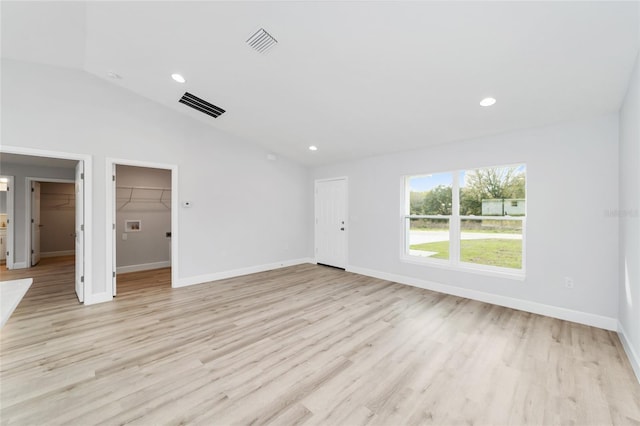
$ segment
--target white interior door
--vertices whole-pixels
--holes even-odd
[[[341,179],[316,181],[315,190],[315,230],[316,262],[322,264],[346,269],[347,259],[347,227],[347,179]]]
[[[41,248],[40,250],[41,234],[41,227],[42,227],[40,214],[41,208],[40,202],[41,198],[41,186],[40,182],[32,181],[31,184],[31,267],[36,265],[40,262]]]
[[[75,290],[80,303],[84,301],[84,164],[82,160],[77,162],[75,174],[75,201],[76,205],[75,218]]]

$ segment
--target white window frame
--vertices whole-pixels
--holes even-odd
[[[472,170],[496,167],[510,167],[524,165],[526,171],[526,162],[507,165],[490,166],[465,168],[451,171],[437,172],[439,174],[452,173],[452,208],[451,215],[410,215],[410,179],[426,175],[430,173],[420,173],[402,176],[404,199],[402,205],[402,215],[401,219],[403,236],[402,241],[401,259],[403,262],[429,266],[451,270],[469,272],[484,275],[513,279],[523,281],[526,275],[526,213],[529,203],[525,203],[525,216],[472,216],[460,215],[460,194],[459,179],[460,173]],[[518,220],[522,222],[522,268],[518,269],[471,263],[460,261],[461,224],[463,220],[486,220]],[[409,254],[410,219],[449,219],[449,259],[437,259],[412,255]],[[526,193],[526,180],[525,182],[525,195]]]

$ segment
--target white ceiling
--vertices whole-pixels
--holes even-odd
[[[262,145],[269,150],[308,165],[317,165],[488,135],[613,112],[620,108],[639,46],[639,2],[303,2],[77,2],[14,3],[2,1],[2,57],[80,68],[222,130]],[[185,90],[228,110],[216,120],[176,102]],[[244,41],[262,26],[279,41],[266,55],[251,50]],[[481,108],[477,103],[485,96],[493,96],[499,101],[492,108]],[[172,72],[182,72],[188,82],[181,86],[169,78]],[[105,77],[110,70],[122,75],[121,81]],[[320,148],[314,154],[306,148],[313,144]]]

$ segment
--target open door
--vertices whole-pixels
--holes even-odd
[[[117,285],[116,262],[116,216],[117,193],[116,178],[116,165],[114,162],[112,165],[112,195],[113,197],[111,205],[112,211],[112,258],[112,269],[111,273],[112,279],[112,295],[115,297],[117,293]]]
[[[41,254],[40,244],[41,240],[41,186],[40,182],[32,181],[31,184],[31,266],[35,266],[40,262]]]
[[[75,172],[75,207],[76,205],[75,215],[75,291],[80,302],[84,302],[84,165],[83,161],[78,161]]]

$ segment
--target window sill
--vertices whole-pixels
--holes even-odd
[[[504,268],[488,267],[478,266],[466,263],[462,263],[456,266],[449,264],[450,261],[429,259],[426,258],[422,259],[416,256],[406,256],[401,256],[401,262],[453,271],[469,273],[507,279],[524,282],[526,276],[524,270],[514,271]]]

